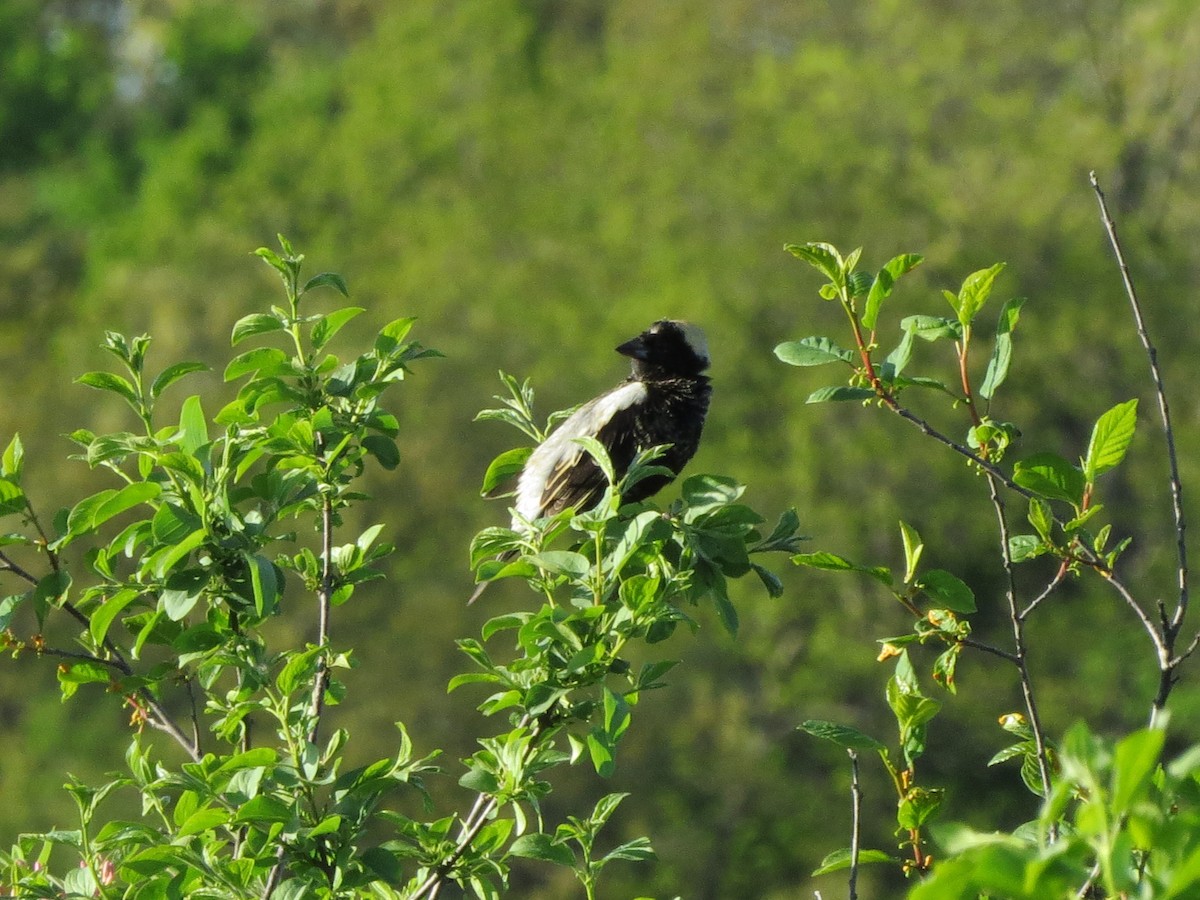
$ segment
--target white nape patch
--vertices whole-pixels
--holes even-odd
[[[677,321],[676,323],[680,329],[687,343],[694,353],[708,365],[711,361],[708,351],[706,336],[700,327],[689,322]]]
[[[637,380],[624,384],[583,405],[562,423],[533,453],[526,462],[518,482],[513,523],[513,530],[523,530],[523,521],[531,522],[543,516],[543,497],[546,485],[560,468],[575,464],[577,458],[585,452],[581,446],[574,442],[575,437],[593,436],[619,412],[644,400],[647,393],[645,385]]]

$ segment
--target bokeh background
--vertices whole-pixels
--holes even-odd
[[[1097,414],[1125,398],[1143,397],[1141,428],[1127,465],[1108,485],[1116,533],[1138,535],[1123,570],[1143,598],[1172,597],[1172,545],[1162,437],[1152,416],[1147,372],[1086,177],[1096,169],[1118,218],[1172,393],[1184,475],[1196,482],[1200,166],[1200,17],[1193,0],[880,0],[855,4],[797,0],[558,0],[221,2],[217,0],[0,0],[0,440],[19,430],[28,452],[28,489],[45,513],[109,484],[76,460],[64,432],[125,428],[122,408],[71,380],[106,363],[97,347],[105,329],[152,334],[154,364],[197,358],[215,369],[189,382],[213,410],[229,392],[220,380],[233,320],[278,300],[277,280],[250,252],[286,233],[317,270],[341,271],[366,314],[343,333],[342,348],[400,314],[420,317],[414,336],[441,351],[392,396],[403,426],[401,468],[372,475],[365,522],[380,521],[399,548],[389,574],[337,613],[334,640],[358,651],[347,702],[335,711],[360,762],[388,754],[402,719],[422,752],[443,747],[449,776],[433,790],[447,812],[462,803],[456,760],[501,724],[481,720],[468,689],[445,696],[448,677],[469,667],[452,643],[523,596],[504,585],[467,610],[469,536],[506,515],[477,495],[483,469],[516,435],[471,419],[498,391],[497,369],[533,379],[542,412],[581,401],[624,376],[613,346],[663,315],[696,320],[709,332],[716,396],[704,445],[691,470],[728,474],[748,484],[747,500],[770,518],[795,505],[813,546],[872,563],[900,565],[899,518],[923,532],[929,561],[967,578],[980,598],[975,630],[986,639],[1006,640],[993,519],[981,480],[896,418],[855,406],[806,406],[829,372],[784,368],[770,352],[779,341],[838,332],[838,311],[816,297],[817,275],[781,250],[791,240],[864,247],[869,269],[906,250],[928,258],[891,301],[909,312],[946,313],[939,290],[1000,259],[1009,264],[996,293],[1027,296],[1012,375],[994,411],[1023,429],[1017,455],[1046,449],[1078,457]],[[845,879],[809,877],[821,857],[849,841],[848,773],[843,753],[794,731],[804,718],[832,718],[891,739],[875,640],[906,629],[905,613],[873,583],[797,570],[778,560],[787,594],[774,601],[750,583],[737,588],[743,628],[734,640],[703,610],[698,635],[678,634],[663,651],[680,660],[668,691],[644,698],[610,781],[583,770],[560,780],[547,808],[552,820],[616,789],[633,792],[611,824],[610,840],[649,833],[661,859],[609,869],[603,896],[840,897]],[[121,767],[127,713],[99,692],[60,704],[51,662],[0,660],[0,839],[72,822],[65,773],[92,780]],[[1065,588],[1030,624],[1032,667],[1051,734],[1080,718],[1111,734],[1143,722],[1156,684],[1149,642],[1113,594],[1087,582]],[[1016,678],[1004,664],[969,654],[959,668],[962,692],[933,724],[923,779],[948,788],[945,818],[1012,828],[1037,809],[1011,766],[984,765],[1007,740],[995,719],[1020,705]],[[866,845],[890,849],[893,800],[881,769],[865,763]],[[1172,699],[1175,740],[1200,740],[1194,663]],[[520,897],[574,897],[567,881],[532,867],[516,877]],[[894,877],[863,872],[865,897],[900,893]],[[919,347],[918,370],[949,365],[947,347]],[[961,435],[963,421],[915,397],[938,423]],[[301,637],[312,628],[302,607],[279,624]],[[1034,591],[1047,573],[1031,565],[1020,588]]]

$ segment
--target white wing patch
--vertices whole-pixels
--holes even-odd
[[[542,516],[544,488],[557,470],[572,465],[585,452],[573,439],[585,436],[593,436],[619,412],[643,401],[647,393],[645,385],[637,380],[622,385],[580,407],[553,432],[533,453],[526,462],[518,482],[513,529],[521,530],[523,521],[531,522]]]

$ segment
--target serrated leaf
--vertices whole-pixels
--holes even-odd
[[[1117,466],[1122,461],[1135,434],[1138,399],[1133,399],[1115,406],[1101,415],[1094,426],[1084,464],[1085,477],[1090,484],[1101,474]]]
[[[1023,562],[1038,557],[1047,551],[1046,545],[1039,536],[1023,534],[1010,536],[1008,547],[1010,557],[1014,563]]]
[[[796,341],[782,343],[775,347],[774,353],[778,359],[787,364],[799,367],[806,367],[822,365],[833,362],[849,362],[853,359],[851,352],[841,347],[828,338],[813,336]]]
[[[971,613],[976,611],[975,597],[970,588],[958,577],[947,571],[939,569],[934,569],[927,572],[916,582],[917,586],[932,598],[938,605],[957,613]]]
[[[1006,263],[998,263],[986,269],[979,270],[970,274],[964,280],[957,296],[947,293],[947,298],[955,310],[959,323],[965,327],[969,326],[990,295],[995,279],[1006,267]]]
[[[823,720],[806,720],[798,726],[798,729],[816,737],[830,741],[845,749],[851,750],[874,751],[886,751],[886,745],[854,728]]]
[[[807,262],[836,284],[841,285],[844,281],[842,274],[842,264],[840,255],[833,245],[821,242],[811,242],[803,244],[785,244],[785,250],[795,256]]]
[[[924,315],[915,315],[904,318],[901,322],[902,329],[911,332],[917,337],[927,341],[934,341],[947,338],[957,340],[962,338],[962,326],[957,320],[943,317]]]
[[[1039,453],[1016,463],[1014,467],[1013,478],[1015,483],[1045,498],[1063,500],[1077,507],[1081,505],[1085,484],[1084,473],[1063,458],[1052,453]]]

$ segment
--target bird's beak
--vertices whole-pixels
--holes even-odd
[[[642,336],[639,336],[629,340],[615,348],[618,353],[635,359],[644,361],[647,357],[648,349]]]

